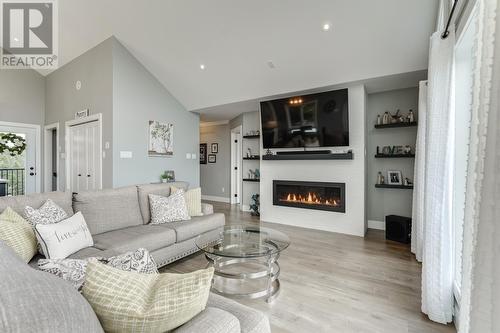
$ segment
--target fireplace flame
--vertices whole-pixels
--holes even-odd
[[[324,199],[320,197],[314,193],[308,192],[307,195],[302,196],[301,194],[289,193],[285,196],[287,197],[283,199],[281,199],[281,201],[301,203],[312,204],[318,204],[322,205],[337,206],[339,205],[339,201],[336,199],[331,198],[325,199]]]

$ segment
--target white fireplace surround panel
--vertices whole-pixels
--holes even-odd
[[[270,161],[266,160],[261,161],[260,201],[261,205],[260,209],[262,221],[285,224],[302,227],[348,234],[360,236],[364,236],[366,230],[365,201],[365,127],[366,93],[363,85],[349,86],[349,118],[350,146],[340,149],[352,149],[354,156],[354,160],[291,160],[287,161],[277,160]],[[346,186],[346,212],[342,213],[280,206],[273,206],[273,180],[287,180],[333,182],[344,182]]]

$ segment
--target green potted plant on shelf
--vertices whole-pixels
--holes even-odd
[[[173,178],[172,174],[166,171],[160,176],[161,178],[162,183],[166,183],[172,181],[173,179]]]

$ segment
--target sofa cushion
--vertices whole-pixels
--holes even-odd
[[[171,186],[172,186],[186,190],[190,185],[186,182],[170,182],[172,183],[149,184],[138,185],[137,188],[141,212],[144,224],[148,224],[151,219],[149,201],[149,194],[164,196],[169,196],[171,191]]]
[[[190,221],[173,222],[160,225],[159,226],[175,230],[177,242],[181,242],[188,239],[195,237],[201,234],[218,228],[224,226],[225,222],[225,218],[224,214],[220,213],[216,213],[210,215],[198,217],[192,217]]]
[[[89,304],[73,287],[57,277],[47,273],[35,270],[22,261],[7,245],[0,241],[0,258],[2,258],[2,265],[0,265],[0,332],[66,332],[84,333],[104,332],[94,312]]]
[[[241,333],[271,333],[269,321],[265,314],[259,311],[213,293],[210,293],[207,305],[207,307],[214,307],[229,312],[237,318],[240,324]]]
[[[175,333],[192,333],[196,332],[211,333],[241,333],[239,320],[235,316],[226,311],[208,306],[207,308],[189,321],[189,322],[174,330]]]
[[[8,245],[27,263],[33,258],[37,252],[37,241],[31,225],[17,213],[9,207],[0,214],[0,239],[4,241]]]
[[[0,212],[2,212],[8,207],[10,207],[24,218],[26,218],[25,211],[25,207],[29,206],[37,208],[41,206],[49,199],[50,199],[59,206],[69,215],[73,215],[72,200],[72,192],[48,192],[46,193],[42,193],[32,194],[21,196],[14,196],[0,197]]]
[[[138,248],[143,247],[150,251],[153,251],[174,244],[176,240],[175,231],[170,229],[154,225],[140,225],[121,229],[100,234],[94,236],[94,246],[105,251],[111,249],[120,252],[125,252],[134,250]]]
[[[139,206],[137,194],[137,189],[134,185],[122,188],[83,192],[75,194],[73,204],[75,212],[80,211],[82,212],[92,235],[99,234],[105,232],[142,224],[142,217]]]

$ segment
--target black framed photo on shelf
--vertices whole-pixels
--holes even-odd
[[[211,153],[214,154],[218,153],[218,143],[212,143],[211,146]]]
[[[216,163],[216,155],[214,154],[209,154],[208,157],[208,163]]]
[[[207,164],[207,143],[201,143],[200,146],[200,151],[199,156],[200,164]]]
[[[397,171],[391,170],[387,172],[387,184],[392,185],[402,185],[402,175],[401,171]]]

